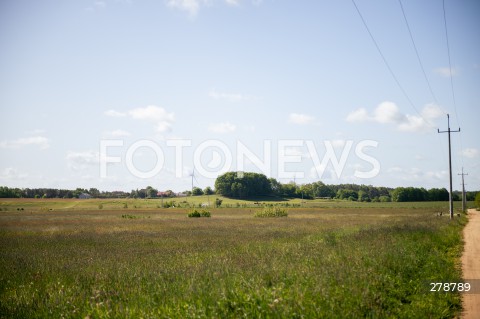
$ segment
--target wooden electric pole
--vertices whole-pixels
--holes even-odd
[[[463,166],[462,168],[462,172],[461,174],[457,174],[462,176],[462,211],[465,212],[466,212],[466,196],[465,189],[464,176],[469,174],[463,172]]]
[[[451,153],[451,142],[450,133],[455,132],[460,132],[460,127],[457,131],[453,131],[450,129],[449,118],[449,114],[447,114],[447,118],[448,130],[446,131],[440,131],[438,128],[438,133],[448,133],[449,154],[449,207],[450,219],[453,219],[453,202],[452,183],[452,174]]]

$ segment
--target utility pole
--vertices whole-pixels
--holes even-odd
[[[465,212],[466,210],[466,196],[465,189],[464,176],[469,174],[463,172],[463,166],[462,168],[462,173],[457,175],[461,175],[462,177],[462,211]]]
[[[451,153],[451,142],[450,133],[455,132],[460,132],[460,127],[457,131],[453,131],[450,129],[449,118],[449,114],[447,114],[447,118],[448,130],[446,131],[441,131],[437,128],[438,133],[448,133],[449,154],[449,207],[450,219],[453,219],[453,202],[452,183],[452,174]]]

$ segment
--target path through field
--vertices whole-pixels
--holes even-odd
[[[468,212],[469,221],[464,230],[464,238],[465,242],[464,251],[462,258],[462,267],[464,279],[475,279],[480,280],[480,213],[474,209],[470,209]],[[480,318],[480,294],[463,294],[463,303],[464,311],[463,318],[466,319]]]

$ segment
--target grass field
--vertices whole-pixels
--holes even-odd
[[[187,218],[188,208],[157,208],[159,200],[1,200],[0,208],[0,318],[59,318],[63,317],[94,318],[126,317],[137,318],[236,318],[240,317],[287,318],[327,317],[332,318],[386,317],[405,318],[451,318],[459,315],[461,306],[460,295],[452,293],[430,293],[428,281],[458,281],[461,277],[459,262],[462,250],[461,230],[466,221],[464,216],[450,220],[446,216],[438,217],[435,212],[448,209],[447,203],[361,203],[326,201],[297,202],[301,207],[287,207],[289,217],[275,218],[254,218],[257,204],[249,202],[224,201],[230,208],[210,209],[212,218]],[[197,205],[209,199],[205,197],[186,200]]]

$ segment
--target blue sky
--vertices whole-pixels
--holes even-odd
[[[480,142],[478,138],[480,113],[480,2],[473,0],[445,1],[452,73],[449,65],[442,1],[401,0],[428,82],[419,63],[398,0],[376,1],[356,0],[356,4],[406,96],[395,82],[351,1],[197,0],[139,0],[19,1],[7,0],[0,3],[0,108],[2,123],[0,130],[0,184],[13,187],[96,188],[103,190],[130,190],[151,185],[159,189],[185,190],[191,187],[191,174],[195,165],[195,186],[213,186],[215,175],[227,170],[238,170],[238,148],[248,149],[250,154],[242,164],[245,171],[266,172],[283,182],[307,183],[319,180],[329,184],[356,183],[395,187],[399,186],[448,187],[448,153],[447,134],[437,134],[437,127],[445,131],[449,112],[452,130],[461,126],[461,133],[452,134],[452,158],[455,190],[460,188],[462,165],[466,173],[467,189],[480,190]],[[137,171],[147,173],[142,178],[130,170],[132,165]],[[366,177],[359,177],[358,172],[371,173]],[[101,150],[102,140],[110,145]],[[101,166],[106,167],[106,175],[101,175]],[[336,154],[337,163],[332,163],[332,154]],[[115,146],[109,144],[113,140],[121,142]],[[456,101],[452,98],[451,79]]]

